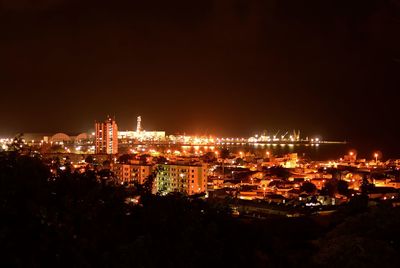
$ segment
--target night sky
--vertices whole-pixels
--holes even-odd
[[[400,0],[213,0],[107,0],[0,0],[0,77],[1,99],[0,135],[19,132],[81,132],[93,128],[93,122],[104,118],[107,114],[115,115],[121,129],[133,129],[137,115],[142,115],[145,130],[158,129],[173,133],[179,132],[236,136],[249,136],[256,131],[297,128],[310,135],[319,134],[326,138],[345,140],[400,154],[400,147],[397,140],[400,136],[398,98],[396,92],[400,84]]]

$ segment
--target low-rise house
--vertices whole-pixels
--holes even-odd
[[[370,199],[379,199],[383,200],[392,199],[397,199],[399,196],[399,191],[396,189],[392,187],[376,187],[372,189],[368,195]]]
[[[286,203],[286,199],[283,195],[275,194],[267,194],[265,197],[266,200],[271,202],[278,203]]]

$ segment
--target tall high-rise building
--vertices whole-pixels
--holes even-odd
[[[110,117],[107,117],[107,120],[103,122],[95,122],[95,144],[96,154],[118,154],[118,129],[116,121]]]

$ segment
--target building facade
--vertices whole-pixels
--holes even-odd
[[[165,141],[166,139],[166,135],[165,131],[146,131],[144,130],[139,132],[137,131],[119,131],[118,134],[118,138],[122,140],[127,140],[148,141]]]
[[[118,133],[118,137],[119,139],[124,141],[128,140],[145,141],[165,141],[166,137],[166,135],[165,131],[147,131],[143,129],[142,124],[142,120],[141,116],[138,116],[137,119],[136,131],[119,131]]]
[[[118,154],[118,129],[116,121],[109,116],[106,121],[102,122],[95,122],[95,150],[96,154]]]
[[[143,184],[148,177],[152,172],[153,169],[151,165],[146,165],[126,164],[115,164],[113,168],[113,170],[115,174],[119,180],[119,182],[123,183],[132,184],[136,182],[140,184]]]
[[[202,193],[206,193],[207,189],[207,168],[205,165],[197,164],[162,164],[157,166],[158,170],[155,182],[155,187],[156,191],[162,194],[166,194],[172,192],[177,192],[184,193],[188,195],[192,195]]]

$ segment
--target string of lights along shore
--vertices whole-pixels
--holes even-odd
[[[319,146],[320,144],[333,143],[341,144],[346,142],[334,141],[325,141],[318,137],[312,138],[307,137],[303,140],[300,135],[300,130],[295,130],[291,133],[288,131],[281,133],[278,131],[269,136],[266,131],[262,135],[257,134],[248,138],[221,138],[210,136],[184,135],[171,135],[167,136],[165,131],[147,131],[142,128],[142,117],[138,115],[136,125],[136,130],[119,131],[116,119],[109,116],[105,121],[95,123],[95,153],[118,154],[118,147],[130,144],[157,144],[162,145],[175,144],[188,145],[186,146],[197,145],[209,146],[222,145],[228,146],[233,145],[243,145],[247,144],[260,145],[284,145],[293,146],[296,144],[308,144],[314,146]]]
[[[171,145],[194,146],[241,146],[245,145],[258,146],[293,146],[297,145],[318,146],[322,144],[346,144],[346,141],[326,141],[318,136],[302,138],[300,130],[286,131],[276,131],[272,132],[264,131],[249,137],[217,137],[213,135],[168,134],[162,130],[146,130],[141,116],[136,116],[136,126],[131,130],[119,130],[117,122],[115,117],[106,116],[106,120],[96,121],[94,127],[95,131],[91,132],[75,134],[69,134],[61,132],[57,133],[24,133],[23,137],[24,141],[31,145],[53,144],[65,146],[64,149],[68,152],[106,154],[114,155],[119,153],[120,149],[136,145]],[[11,138],[2,138],[2,146],[6,147]]]

